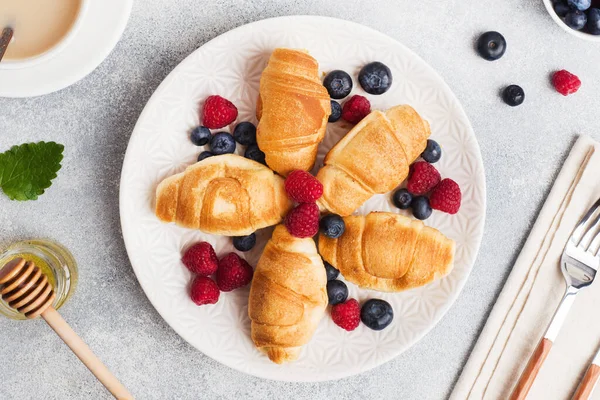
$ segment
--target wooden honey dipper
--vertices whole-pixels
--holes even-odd
[[[111,393],[116,399],[134,399],[128,391],[95,355],[85,343],[72,329],[54,308],[52,304],[55,298],[55,293],[46,276],[34,263],[17,257],[0,269],[0,294],[10,307],[25,315],[29,320],[41,316],[81,361]]]

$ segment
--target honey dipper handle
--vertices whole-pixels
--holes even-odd
[[[128,391],[98,358],[78,335],[73,330],[68,324],[53,307],[49,307],[41,315],[48,324],[82,362],[111,393],[117,399],[133,399],[133,397]]]

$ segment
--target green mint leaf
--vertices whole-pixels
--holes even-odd
[[[12,200],[24,201],[27,200],[35,200],[52,184],[51,180],[56,178],[58,171],[61,167],[64,146],[53,142],[40,142],[38,143],[28,143],[17,146],[13,146],[10,150],[0,154],[0,186],[6,195]]]

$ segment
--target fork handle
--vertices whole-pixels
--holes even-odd
[[[576,392],[571,400],[588,400],[600,376],[600,366],[595,364],[591,364],[587,370],[585,375],[578,387]]]
[[[524,400],[526,397],[537,375],[549,353],[553,343],[549,339],[544,337],[539,343],[529,361],[518,382],[511,395],[510,400]]]

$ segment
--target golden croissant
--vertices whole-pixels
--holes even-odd
[[[317,251],[314,240],[310,238],[297,238],[290,235],[284,225],[277,225],[258,262],[250,290],[248,311],[251,322],[251,337],[256,347],[268,355],[269,359],[278,364],[295,360],[299,357],[302,346],[309,342],[320,320],[323,316],[328,302],[326,287],[327,281],[323,262]]]
[[[279,48],[274,50],[261,76],[257,109],[257,116],[259,123],[257,129],[257,142],[260,149],[264,152],[267,165],[283,177],[293,170],[309,170],[314,166],[318,146],[324,137],[329,116],[331,112],[329,95],[319,79],[317,61],[306,52],[292,49]]]
[[[156,216],[164,222],[175,222],[180,226],[201,230],[207,233],[231,236],[241,236],[250,234],[258,229],[279,223],[292,206],[285,192],[283,178],[276,175],[267,167],[259,163],[234,154],[226,154],[207,158],[189,167],[183,172],[164,179],[156,188]]]
[[[324,191],[319,203],[321,209],[325,209],[343,216],[350,215],[373,195],[386,193],[398,186],[408,176],[410,164],[424,151],[430,132],[429,123],[422,119],[414,109],[407,105],[400,105],[391,108],[385,112],[373,111],[361,121],[329,151],[324,160],[324,167],[318,171],[317,178],[323,185]]]
[[[365,216],[344,216],[345,232],[336,240],[323,235],[319,235],[319,251],[323,259],[339,269],[345,279],[362,287],[389,292],[400,291],[421,286],[448,274],[453,267],[455,248],[455,243],[437,230],[426,226],[420,221],[411,219],[395,213],[373,212]]]

